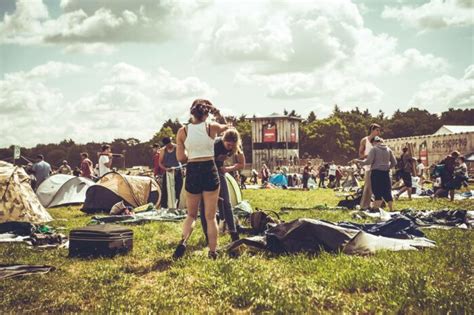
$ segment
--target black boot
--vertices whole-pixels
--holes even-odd
[[[213,260],[216,260],[218,258],[218,254],[214,251],[209,251],[208,253],[208,257]]]
[[[186,244],[185,244],[184,240],[181,240],[177,247],[176,247],[175,251],[173,255],[173,259],[177,260],[178,259],[182,258],[184,256],[186,248]]]
[[[230,234],[232,242],[234,242],[240,239],[239,236],[238,232],[230,232]]]

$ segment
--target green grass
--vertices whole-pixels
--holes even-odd
[[[277,256],[248,252],[236,259],[222,257],[215,261],[208,260],[203,237],[198,223],[190,243],[190,249],[184,260],[172,262],[170,257],[180,236],[181,223],[156,223],[133,226],[135,238],[133,253],[112,259],[81,260],[67,258],[67,249],[42,250],[31,249],[21,244],[0,245],[1,263],[44,264],[54,265],[58,269],[50,273],[0,281],[0,310],[4,313],[84,312],[105,313],[113,312],[206,313],[250,312],[295,313],[344,312],[474,313],[472,294],[474,287],[473,266],[474,254],[472,246],[474,237],[473,231],[457,230],[426,230],[427,237],[436,241],[438,246],[424,251],[380,252],[373,256],[363,257],[324,253],[318,256],[298,255]],[[307,192],[270,190],[266,191],[245,191],[244,196],[255,207],[278,210],[283,206],[308,207],[320,204],[335,206],[339,198],[330,189]],[[91,219],[73,207],[50,209],[51,214],[58,220],[51,225],[66,228],[65,232],[88,223]],[[453,208],[474,209],[472,201],[459,202],[417,200],[396,202],[396,208],[435,209]],[[337,210],[313,211],[293,211],[282,216],[285,221],[300,217],[320,218],[333,221],[352,220],[348,211]],[[229,242],[229,236],[220,237],[221,246]]]

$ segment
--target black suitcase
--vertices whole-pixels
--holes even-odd
[[[97,257],[102,256],[111,257],[119,254],[123,254],[127,253],[133,249],[133,232],[131,229],[122,227],[122,226],[110,224],[106,224],[102,225],[95,225],[71,230],[69,240],[69,257]]]

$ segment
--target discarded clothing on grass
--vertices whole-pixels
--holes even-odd
[[[434,228],[449,229],[454,228],[469,229],[474,227],[474,211],[462,210],[441,210],[437,211],[425,210],[420,210],[406,209],[399,212],[387,212],[381,209],[374,209],[372,210],[366,210],[353,212],[353,218],[370,218],[377,219],[380,221],[386,221],[401,217],[410,220],[419,227],[428,228]]]
[[[317,204],[317,205],[310,207],[281,207],[280,210],[281,211],[283,212],[293,210],[300,210],[298,211],[307,210],[345,210],[348,208],[338,206],[334,207],[330,207],[326,205],[328,204]]]
[[[67,242],[67,237],[61,233],[56,233],[54,229],[46,225],[36,225],[26,222],[20,222],[12,221],[0,224],[0,243],[14,243],[23,242],[31,246],[38,247],[57,247],[62,245]]]
[[[391,219],[387,221],[378,223],[370,224],[360,224],[349,222],[342,222],[337,225],[341,227],[350,228],[363,231],[374,235],[402,239],[410,239],[418,237],[424,237],[424,234],[411,219],[407,218],[401,215]]]
[[[163,208],[158,210],[154,209],[154,210],[143,211],[132,215],[125,215],[103,216],[93,216],[91,223],[94,224],[113,223],[136,224],[141,224],[156,221],[163,221],[174,222],[183,220],[186,216],[186,209],[165,209]]]
[[[265,250],[274,253],[297,253],[301,252],[310,253],[319,253],[320,251],[337,252],[341,251],[347,254],[363,255],[372,254],[380,250],[389,250],[393,251],[406,250],[417,250],[418,248],[433,247],[435,246],[434,242],[422,237],[417,237],[418,232],[414,235],[412,239],[397,239],[371,234],[354,225],[349,227],[338,225],[325,221],[304,218],[285,223],[281,223],[268,228],[263,236],[256,236],[247,238],[243,238],[228,245],[225,249],[229,252],[233,252],[237,251],[244,245],[256,249]],[[391,233],[397,234],[396,230],[390,226]]]
[[[52,266],[42,265],[0,265],[0,279],[4,279],[35,274],[42,274],[47,273],[50,271],[54,271],[55,267]]]

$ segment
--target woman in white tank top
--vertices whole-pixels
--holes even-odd
[[[218,111],[209,100],[197,99],[192,104],[191,109],[192,121],[180,129],[177,134],[177,154],[178,160],[182,163],[187,163],[185,186],[186,196],[187,216],[183,224],[183,231],[182,238],[175,251],[173,256],[176,260],[184,255],[186,247],[186,243],[192,233],[197,216],[200,201],[203,200],[207,225],[209,252],[209,257],[215,259],[216,255],[218,228],[216,217],[219,189],[219,180],[217,168],[214,159],[214,138],[221,133],[228,129],[224,119]],[[220,123],[205,123],[210,113],[218,119]]]

